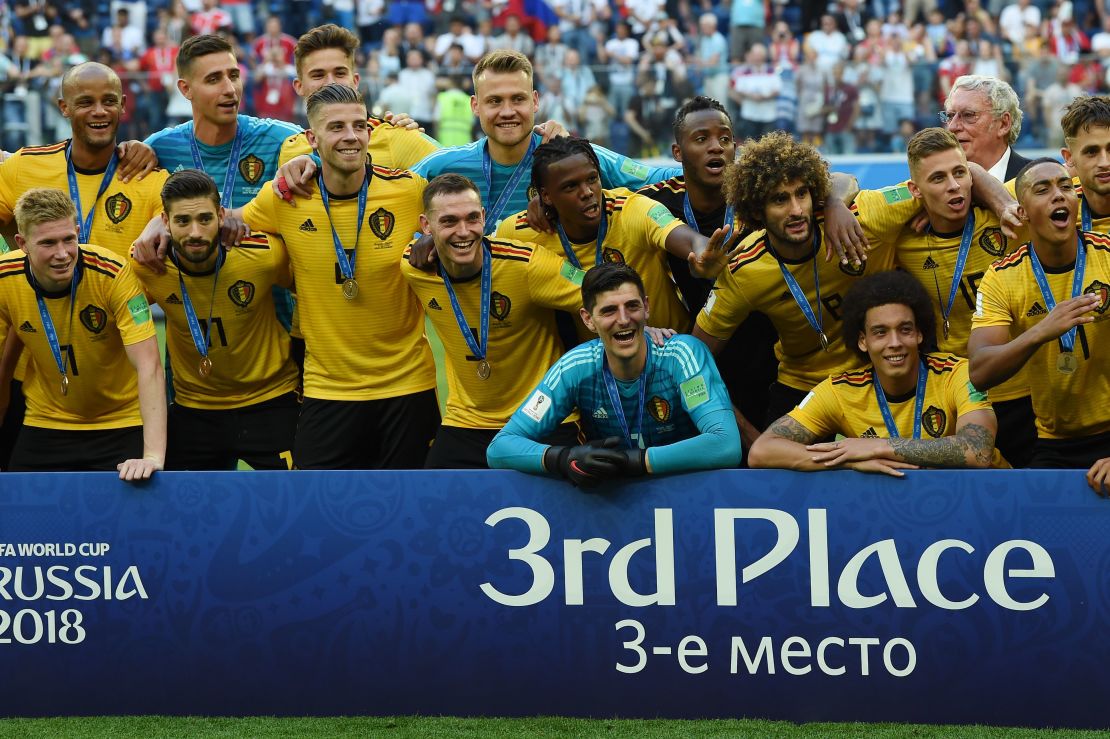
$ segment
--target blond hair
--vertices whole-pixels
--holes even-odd
[[[533,67],[527,56],[517,51],[510,49],[499,49],[489,52],[478,61],[473,70],[472,79],[475,90],[480,76],[487,72],[499,74],[525,72],[531,87],[533,83]]]
[[[77,214],[75,205],[68,195],[59,189],[51,188],[31,188],[19,197],[15,205],[14,214],[19,234],[26,239],[34,228],[41,224],[65,219],[76,223]]]

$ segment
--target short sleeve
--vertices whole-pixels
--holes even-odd
[[[787,415],[821,439],[843,431],[844,427],[840,406],[837,401],[831,378],[827,378],[820,383],[791,411]]]
[[[147,298],[134,272],[129,264],[125,263],[112,282],[110,306],[115,318],[124,345],[136,344],[155,335],[155,328]]]

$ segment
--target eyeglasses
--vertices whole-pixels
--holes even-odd
[[[946,111],[939,111],[938,116],[943,125],[947,125],[951,122],[958,120],[962,122],[965,126],[973,126],[986,111],[974,111],[966,110],[957,112],[950,113]]]

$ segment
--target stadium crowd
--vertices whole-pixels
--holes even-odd
[[[906,142],[910,180],[862,192],[853,178],[832,172],[817,146],[779,130],[738,142],[739,122],[712,96],[694,96],[671,108],[671,167],[652,167],[568,132],[556,119],[535,125],[543,109],[531,60],[512,48],[485,52],[472,67],[469,107],[484,135],[478,142],[445,146],[420,129],[420,116],[376,117],[361,91],[356,59],[363,40],[344,27],[326,23],[292,43],[293,93],[303,100],[307,126],[242,113],[246,82],[235,43],[217,32],[189,36],[175,54],[174,86],[190,106],[188,121],[124,142],[125,87],[117,71],[99,62],[79,62],[59,79],[58,110],[70,133],[57,143],[19,149],[0,164],[0,231],[14,250],[0,256],[0,460],[10,470],[115,469],[128,481],[165,469],[336,469],[508,467],[591,486],[607,479],[747,465],[805,470],[848,468],[898,476],[921,467],[1079,467],[1101,494],[1110,480],[1110,373],[1106,372],[1110,279],[1110,98],[1079,94],[1059,118],[1065,160],[1027,159],[1014,150],[1024,118],[1014,89],[998,75],[960,75],[942,100],[944,126],[925,127]],[[447,399],[441,419],[427,322],[442,343]],[[158,348],[150,303],[166,313],[165,368]]]
[[[190,107],[174,85],[174,58],[183,40],[194,34],[221,33],[233,44],[245,84],[244,113],[305,123],[303,107],[292,86],[294,35],[329,20],[359,33],[356,61],[364,93],[376,112],[404,110],[446,145],[466,143],[480,135],[466,105],[472,65],[490,49],[513,48],[532,58],[543,118],[562,121],[570,131],[614,150],[643,158],[668,151],[672,113],[682,101],[700,93],[724,102],[742,139],[784,129],[828,154],[902,151],[913,132],[937,124],[936,114],[956,77],[974,73],[1008,80],[1023,101],[1030,124],[1023,130],[1023,148],[1062,145],[1054,121],[1072,97],[1109,91],[1110,15],[1103,0],[836,0],[829,2],[770,0],[424,0],[110,0],[13,0],[0,3],[0,83],[4,84],[3,146],[9,150],[65,138],[66,124],[53,105],[64,70],[84,60],[97,60],[120,73],[128,98],[123,121],[125,136],[134,140],[191,117]]]

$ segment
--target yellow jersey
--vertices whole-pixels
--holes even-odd
[[[1100,295],[1101,301],[1094,311],[1095,322],[1077,327],[1073,354],[1077,365],[1072,374],[1061,373],[1056,367],[1062,348],[1060,341],[1050,341],[1039,347],[1025,365],[1039,437],[1051,439],[1083,437],[1110,432],[1110,373],[1106,370],[1110,359],[1110,236],[1094,232],[1082,232],[1086,250],[1083,292]],[[991,266],[980,284],[972,327],[1007,326],[1011,340],[1041,321],[1049,311],[1033,273],[1029,251],[1033,247],[1027,243]],[[1074,267],[1061,270],[1044,269],[1046,278],[1056,303],[1071,297]]]
[[[70,301],[70,289],[51,294],[34,287],[26,253],[18,249],[0,257],[0,332],[14,331],[30,358],[23,386],[27,404],[25,426],[70,430],[116,429],[141,425],[136,372],[123,348],[156,336],[146,296],[129,265],[110,250],[86,244],[79,249],[76,298]],[[68,391],[64,396],[60,391],[61,378],[38,307],[37,294],[41,294],[55,330],[68,376]]]
[[[256,229],[284,237],[296,285],[298,324],[306,343],[304,396],[324,400],[372,400],[396,397],[434,388],[435,372],[431,350],[424,333],[424,313],[418,300],[401,275],[400,259],[410,239],[418,229],[425,179],[406,171],[375,167],[368,168],[370,180],[364,221],[359,229],[357,196],[330,196],[330,219],[318,188],[310,198],[299,198],[293,208],[265,186],[243,210],[244,220]],[[354,277],[360,289],[353,299],[344,298],[342,275],[332,240],[332,223],[349,257],[358,232]]]
[[[665,242],[668,235],[682,223],[662,204],[623,188],[602,191],[607,219],[607,230],[602,243],[602,261],[626,263],[640,275],[649,301],[650,311],[649,325],[674,329],[682,334],[688,330],[690,322],[689,313],[678,292],[668,264]],[[496,231],[496,237],[534,243],[562,257],[566,256],[559,235],[542,233],[527,225],[527,211],[522,211],[503,220]],[[572,249],[584,271],[594,266],[597,260],[597,243],[595,239],[585,243],[571,243]],[[596,338],[579,320],[575,321],[580,342]]]
[[[300,376],[290,356],[290,340],[274,313],[271,285],[289,287],[291,280],[288,259],[282,238],[258,233],[245,238],[239,246],[223,252],[218,269],[199,274],[180,269],[171,259],[166,262],[166,272],[160,275],[134,261],[130,262],[150,302],[159,304],[165,313],[167,325],[166,339],[170,355],[174,358],[174,402],[189,408],[216,410],[242,408],[294,391]],[[201,375],[199,355],[186,319],[182,282],[193,307],[202,333],[208,335],[208,356],[212,366],[208,377]]]
[[[376,116],[370,116],[367,121],[370,135],[369,148],[370,159],[375,165],[389,169],[409,169],[429,154],[440,149],[438,142],[421,132],[397,127]],[[304,132],[285,139],[279,154],[279,167],[297,156],[311,154],[313,150]]]
[[[445,348],[445,366],[449,391],[443,425],[481,429],[500,429],[552,366],[563,350],[556,326],[554,310],[576,313],[582,304],[580,290],[583,272],[544,248],[515,241],[494,238],[488,239],[491,269],[491,291],[489,305],[489,330],[486,358],[491,370],[487,380],[478,376],[477,362],[461,333],[443,279],[437,274],[410,267],[406,258],[401,261],[402,272],[420,300]],[[451,281],[463,314],[475,337],[480,337],[480,311],[481,282],[480,273],[469,279]]]

